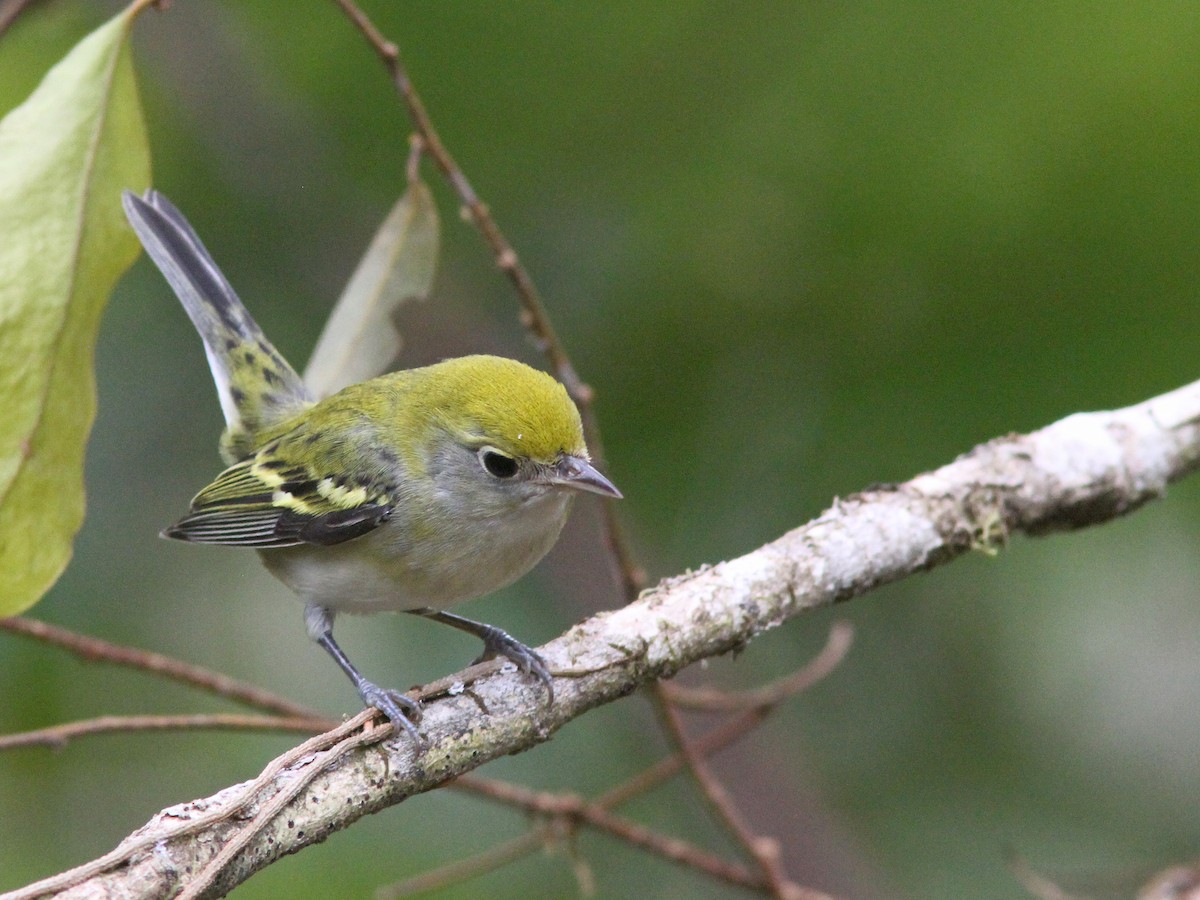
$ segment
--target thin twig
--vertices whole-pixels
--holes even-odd
[[[591,390],[579,379],[550,322],[539,293],[513,248],[496,225],[489,211],[443,143],[409,77],[401,60],[397,45],[384,37],[365,13],[350,0],[334,0],[359,30],[388,70],[397,89],[404,101],[414,126],[426,144],[427,152],[455,189],[467,213],[490,247],[499,266],[515,285],[523,306],[523,322],[533,334],[540,348],[548,357],[555,372],[577,401],[586,404],[591,398]]]
[[[680,863],[732,884],[753,888],[764,887],[765,879],[741,864],[726,861],[686,841],[660,834],[638,823],[605,810],[574,795],[537,791],[521,786],[480,776],[474,776],[469,779],[459,778],[453,784],[472,793],[547,817],[566,817],[573,821],[587,824],[613,835],[633,845],[650,851],[671,861]]]
[[[14,617],[0,620],[0,629],[31,638],[65,649],[88,661],[99,661],[152,673],[239,703],[288,717],[305,718],[321,718],[319,713],[273,693],[206,668],[153,652],[113,643],[30,618]]]
[[[750,869],[738,863],[725,860],[717,856],[680,839],[662,835],[637,822],[589,805],[584,805],[579,812],[580,819],[617,837],[632,845],[651,851],[662,857],[726,882],[750,888],[760,888],[764,886],[762,877]]]
[[[423,137],[417,133],[413,133],[410,137],[410,148],[405,167],[406,182],[411,186],[420,179],[420,165],[425,149],[425,143]]]
[[[229,678],[222,674],[163,655],[109,642],[34,619],[14,617],[0,620],[0,629],[31,638],[68,650],[88,661],[100,661],[128,667],[172,680],[278,714],[274,716],[260,717],[223,714],[101,716],[41,729],[0,736],[0,751],[31,746],[63,747],[70,739],[107,733],[183,729],[277,730],[307,733],[320,732],[335,728],[340,722],[252,685]],[[408,695],[420,703],[469,685],[498,671],[504,665],[504,660],[487,660],[409,691]]]
[[[0,37],[4,34],[14,23],[19,16],[37,0],[4,0],[0,5]]]
[[[604,808],[613,808],[647,792],[677,774],[686,765],[682,753],[677,750],[673,753],[595,798],[593,803]],[[775,707],[755,707],[693,741],[693,747],[698,754],[710,755],[738,741],[764,721]]]
[[[765,720],[790,695],[780,688],[784,685],[796,694],[828,675],[841,663],[849,649],[853,638],[853,628],[848,622],[838,621],[832,626],[825,646],[816,657],[795,673],[761,692],[760,702],[743,707],[737,717],[691,741],[694,752],[706,758],[738,740]],[[684,766],[684,757],[677,751],[630,779],[594,799],[593,803],[605,808],[615,807],[643,793],[677,773]]]
[[[712,771],[687,734],[679,712],[674,708],[660,681],[650,687],[667,732],[683,757],[686,766],[717,819],[757,863],[776,900],[786,900],[794,896],[798,886],[789,882],[781,867],[778,843],[772,839],[764,839],[754,833],[725,787]]]
[[[401,59],[398,47],[381,33],[366,14],[351,0],[334,0],[358,29],[387,69],[395,87],[403,99],[413,126],[423,141],[424,149],[454,189],[465,211],[491,251],[497,265],[514,284],[521,306],[521,321],[554,371],[579,406],[587,443],[594,458],[603,464],[604,456],[601,432],[593,408],[594,392],[579,376],[552,324],[539,290],[490,212],[442,141]],[[632,601],[648,584],[647,575],[635,560],[611,504],[606,502],[602,513],[606,540],[616,562],[626,603]]]
[[[604,502],[600,504],[606,544],[615,563],[622,592],[626,602],[632,602],[651,584],[647,571],[636,560],[617,515],[613,502]],[[594,421],[594,417],[590,417],[588,421]]]
[[[1068,892],[1052,880],[1033,869],[1025,859],[1009,848],[1006,852],[1006,861],[1010,870],[1019,883],[1031,894],[1040,900],[1084,900],[1086,899]]]
[[[690,688],[671,681],[663,686],[669,701],[677,707],[706,712],[723,713],[774,705],[805,690],[828,675],[843,659],[853,639],[853,626],[848,622],[839,620],[832,625],[826,644],[822,651],[805,666],[791,675],[753,690],[732,692],[706,688]]]
[[[321,751],[292,782],[278,792],[260,808],[254,818],[223,846],[221,850],[177,896],[177,900],[196,900],[214,881],[228,863],[247,847],[250,843],[283,808],[333,764],[352,750],[378,740],[395,729],[389,724],[373,728],[368,728],[344,738],[334,745]]]
[[[389,70],[427,150],[457,191],[465,208],[494,254],[497,262],[515,286],[522,303],[522,319],[560,378],[578,402],[589,428],[588,439],[598,457],[602,457],[601,435],[591,411],[592,391],[579,378],[551,324],[538,290],[511,246],[440,139],[401,62],[395,45],[385,40],[369,20],[350,0],[337,1],[375,48]],[[660,694],[663,709],[685,761],[733,834],[744,842],[761,866],[774,895],[784,898],[788,885],[778,867],[778,848],[754,837],[729,798],[690,743],[675,712],[665,695]],[[183,893],[185,897],[196,896],[212,882],[221,870],[294,794],[291,790],[282,791],[261,811],[253,823],[221,851]],[[644,586],[645,576],[633,561],[611,509],[604,516],[609,543],[621,571],[628,601]],[[709,858],[709,865],[728,865],[702,851],[688,852]],[[678,853],[681,842],[669,841]],[[324,755],[335,759],[333,750]],[[601,809],[592,812],[607,816]]]
[[[853,638],[853,627],[847,622],[839,621],[832,624],[826,645],[817,656],[794,674],[761,689],[744,694],[753,701],[737,708],[742,714],[691,742],[694,752],[706,757],[738,740],[762,722],[782,702],[828,675],[845,657]],[[388,888],[386,897],[397,897],[466,879],[533,852],[545,842],[544,832],[534,829],[519,837],[488,849],[475,856],[429,872]],[[528,813],[545,812],[545,808],[568,809],[575,801],[571,797],[512,790],[502,783],[465,774],[447,786],[517,807]],[[677,773],[684,765],[683,754],[676,752],[587,803],[587,809],[606,811],[649,791]],[[656,845],[644,847],[653,853],[658,849]],[[579,816],[578,821],[591,824]]]
[[[780,702],[824,677],[838,665],[848,651],[853,635],[852,626],[845,622],[834,622],[822,652],[793,675],[755,691],[736,694],[714,691],[688,691],[663,682],[656,683],[652,688],[666,731],[679,751],[670,761],[681,760],[691,774],[718,819],[759,865],[772,896],[778,899],[822,896],[789,880],[783,871],[778,840],[756,835],[724,786],[708,765],[708,736],[699,740],[691,739],[672,700],[677,694],[708,711],[726,711],[750,708],[752,713],[737,720],[737,724],[751,727]],[[625,793],[609,792],[624,799],[630,795],[627,788]]]
[[[806,889],[787,879],[782,867],[778,840],[755,834],[727,790],[707,764],[708,752],[701,748],[700,742],[689,737],[674,703],[675,696],[683,696],[685,705],[696,705],[708,711],[734,711],[749,708],[756,711],[765,711],[824,677],[843,660],[852,640],[853,628],[846,622],[836,622],[832,627],[825,647],[810,663],[789,677],[754,691],[737,694],[715,691],[692,691],[662,682],[656,683],[652,689],[667,733],[678,750],[677,756],[689,771],[717,818],[758,864],[773,896],[780,899],[809,896]],[[750,719],[738,720],[749,725]],[[621,794],[622,800],[630,794]]]
[[[61,891],[115,868],[160,843],[200,831],[235,815],[281,772],[309,755],[328,748],[363,727],[375,714],[373,710],[365,710],[333,730],[313,737],[271,761],[255,780],[238,786],[237,796],[192,819],[186,819],[171,827],[167,833],[150,830],[140,838],[132,837],[105,855],[80,866],[34,883],[6,895],[4,900],[30,900]],[[159,816],[169,813],[178,814],[166,809]]]
[[[496,845],[476,855],[428,870],[410,878],[380,887],[375,891],[375,900],[389,900],[440,889],[463,882],[495,870],[518,860],[546,845],[548,839],[545,827],[531,829],[515,838]]]
[[[155,715],[105,716],[57,725],[41,729],[0,736],[0,751],[26,747],[43,746],[61,750],[72,739],[100,734],[151,731],[199,730],[280,731],[313,734],[335,727],[338,723],[324,718],[261,716],[234,714],[195,714],[191,715]]]

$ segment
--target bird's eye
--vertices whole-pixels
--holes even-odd
[[[484,469],[493,476],[500,479],[508,479],[513,477],[517,474],[519,467],[515,459],[490,447],[485,447],[479,451],[479,459]]]

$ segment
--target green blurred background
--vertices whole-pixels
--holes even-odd
[[[400,48],[441,132],[539,283],[578,368],[596,389],[611,475],[627,495],[619,511],[653,577],[741,554],[818,514],[836,496],[933,468],[995,434],[1033,429],[1075,411],[1127,405],[1200,377],[1200,12],[1193,3],[482,3],[371,2],[365,7]],[[1127,896],[1149,871],[1196,855],[1200,822],[1199,485],[1192,479],[1126,521],[973,557],[779,629],[687,681],[749,686],[791,671],[820,647],[833,617],[853,620],[858,640],[843,667],[717,763],[753,823],[782,842],[794,878],[847,897],[1026,897],[1004,864],[1006,847],[1095,896]],[[383,70],[330,2],[177,3],[137,23],[135,48],[159,187],[187,213],[269,335],[299,365],[369,237],[401,189],[408,126]],[[198,341],[158,273],[143,258],[115,292],[98,347],[100,410],[88,456],[89,513],[70,569],[32,615],[211,666],[336,714],[355,711],[352,689],[304,635],[300,608],[249,554],[163,542],[156,535],[215,472],[220,416]],[[100,855],[159,809],[251,777],[291,739],[221,733],[99,738],[0,756],[0,891]],[[478,851],[524,830],[521,815],[441,791],[406,802],[269,869],[236,892],[244,897],[366,897],[375,886]],[[24,729],[100,714],[228,709],[205,697],[0,634],[0,731]],[[406,365],[482,350],[539,361],[517,324],[513,295],[433,174],[445,221],[443,264],[434,298],[405,312]],[[635,696],[583,718],[534,751],[483,771],[548,789],[598,792],[664,753],[648,702]],[[588,500],[551,558],[515,587],[466,609],[537,644],[617,599]],[[388,617],[342,623],[341,641],[376,681],[404,685],[450,672],[477,650],[452,630]],[[34,5],[0,41],[0,104],[15,106],[52,62],[117,6],[61,0]],[[588,832],[576,842],[604,898],[743,895]],[[444,892],[443,897],[553,897],[576,892],[566,848]],[[626,808],[650,825],[732,853],[684,781]]]

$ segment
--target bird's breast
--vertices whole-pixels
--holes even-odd
[[[266,567],[306,602],[345,612],[401,611],[423,607],[439,609],[498,590],[527,573],[551,548],[557,540],[568,514],[571,495],[556,493],[500,515],[458,515],[435,521],[422,520],[420,527],[402,515],[395,515],[375,530],[359,538],[332,546],[301,546],[260,551]]]

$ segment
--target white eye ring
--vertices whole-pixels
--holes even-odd
[[[519,465],[515,459],[491,446],[484,446],[478,451],[477,455],[481,465],[488,474],[500,480],[512,479],[519,471]]]

